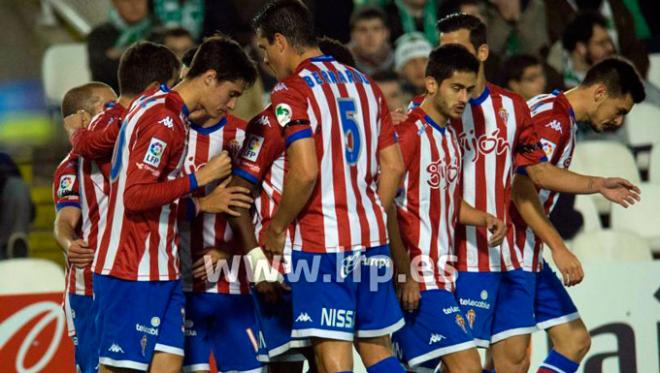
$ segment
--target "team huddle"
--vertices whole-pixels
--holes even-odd
[[[312,372],[351,372],[354,346],[369,373],[414,371],[483,372],[528,372],[530,335],[543,328],[554,346],[538,372],[575,372],[589,348],[589,334],[564,286],[579,284],[584,275],[578,259],[569,251],[548,218],[559,193],[599,194],[626,207],[639,200],[639,189],[624,179],[580,175],[569,171],[578,122],[587,123],[598,132],[620,127],[626,114],[645,97],[643,85],[632,64],[620,58],[608,58],[592,67],[582,84],[572,90],[541,95],[528,101],[486,81],[483,67],[488,55],[485,25],[476,17],[457,13],[438,21],[439,45],[431,52],[426,70],[426,93],[413,100],[405,117],[392,116],[376,83],[357,69],[350,53],[340,43],[315,37],[309,10],[297,0],[274,0],[252,20],[265,61],[279,82],[270,93],[271,104],[248,123],[230,114],[239,96],[257,80],[257,66],[235,41],[223,36],[210,37],[180,60],[164,46],[139,41],[123,53],[118,70],[119,96],[106,84],[91,83],[69,90],[62,103],[62,114],[73,148],[55,171],[53,191],[57,212],[55,235],[68,257],[65,310],[78,368],[82,371],[210,372],[212,355],[219,372],[301,372],[306,359]],[[543,244],[549,247],[561,280],[543,259]],[[489,349],[483,364],[476,348]]]

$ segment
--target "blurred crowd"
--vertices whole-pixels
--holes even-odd
[[[488,79],[527,98],[556,89],[568,89],[578,84],[590,66],[611,55],[620,54],[630,59],[644,76],[649,72],[649,51],[660,51],[660,14],[653,12],[653,0],[331,0],[321,1],[305,0],[313,11],[318,35],[331,37],[349,46],[354,55],[358,69],[370,76],[381,85],[391,110],[403,110],[410,98],[423,92],[425,67],[429,52],[437,43],[436,22],[449,13],[462,12],[477,16],[487,23],[489,54],[485,69]],[[232,36],[248,49],[256,61],[261,61],[250,22],[257,9],[264,5],[266,0],[112,0],[113,8],[106,23],[96,27],[88,37],[89,62],[93,80],[105,82],[117,89],[116,72],[121,52],[135,41],[145,39],[164,44],[181,56],[205,37],[218,32]],[[260,111],[276,81],[265,66],[261,66],[261,80],[241,98],[236,115],[248,119]],[[660,90],[649,85],[647,89],[648,101],[660,105]]]

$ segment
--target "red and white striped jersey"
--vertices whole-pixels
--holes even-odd
[[[420,284],[421,290],[442,289],[454,291],[455,273],[454,229],[458,221],[461,201],[461,152],[456,131],[452,126],[443,127],[434,122],[420,107],[412,110],[405,121],[396,127],[406,169],[402,189],[396,199],[398,210],[398,220],[402,238],[412,262],[417,264],[418,274],[422,280]]]
[[[70,151],[56,169],[53,178],[53,185],[52,190],[55,207],[57,212],[66,207],[71,207],[81,209],[80,176],[78,170],[78,156]],[[79,268],[67,262],[65,277],[66,279],[65,292],[71,294],[90,296],[93,294],[92,289],[92,274],[91,265],[83,268]],[[79,228],[77,233],[80,237],[82,233]]]
[[[513,243],[515,235],[509,214],[510,195],[513,173],[517,168],[535,164],[545,160],[545,155],[539,145],[539,139],[533,127],[530,113],[525,101],[518,95],[488,83],[480,97],[472,98],[461,119],[452,122],[458,133],[458,140],[463,152],[463,200],[475,208],[489,213],[504,221],[509,229],[507,237],[499,247],[488,247],[489,236],[486,227],[481,227],[458,225],[456,234],[458,263],[457,267],[459,271],[481,272],[493,272],[517,269],[522,265],[522,254],[516,250]]]
[[[265,227],[269,224],[279,204],[283,188],[284,178],[287,170],[285,138],[274,114],[272,106],[268,106],[265,110],[251,120],[248,125],[246,139],[233,171],[234,175],[241,177],[255,185],[261,185],[259,195],[255,200],[255,233],[259,244],[263,245],[262,235]],[[283,273],[288,271],[290,261],[292,242],[293,224],[286,238],[283,255],[283,265],[278,269]]]
[[[196,189],[197,183],[194,175],[185,176],[181,173],[184,160],[188,129],[187,118],[188,110],[178,93],[169,91],[163,84],[160,88],[150,90],[132,103],[119,133],[113,156],[110,176],[111,186],[108,209],[108,224],[95,256],[94,269],[95,273],[135,281],[162,281],[179,279],[178,239],[176,230],[178,199]]]
[[[352,68],[337,62],[330,56],[320,56],[303,61],[293,74],[274,88],[271,97],[276,119],[280,125],[285,126],[286,146],[303,137],[314,137],[319,165],[320,174],[309,202],[297,217],[293,246],[294,250],[319,253],[358,250],[388,244],[385,220],[386,216],[377,192],[378,152],[396,142],[390,115],[383,97],[377,86],[363,74]]]
[[[574,113],[570,104],[564,94],[558,91],[537,96],[528,101],[535,127],[548,160],[555,166],[559,168],[569,168],[575,146],[577,127]],[[522,268],[527,271],[539,272],[542,268],[543,257],[542,253],[543,243],[527,225],[512,205],[512,216],[516,229],[516,244],[518,251],[523,252],[523,263]],[[539,198],[546,214],[549,215],[557,201],[559,193],[545,189],[539,189]]]
[[[249,290],[249,283],[247,279],[247,274],[240,247],[240,241],[235,239],[228,222],[222,214],[201,213],[197,215],[186,213],[184,206],[191,206],[190,198],[186,198],[182,203],[178,226],[180,241],[181,269],[184,291],[204,292],[228,294],[247,294]],[[234,160],[242,146],[245,136],[246,122],[236,117],[230,115],[222,118],[215,125],[208,127],[202,127],[193,123],[188,134],[188,146],[184,164],[184,173],[193,174],[206,164],[210,159],[224,151],[228,151]],[[206,250],[213,247],[221,249],[229,253],[240,252],[228,261],[228,266],[222,273],[217,282],[213,283],[193,278],[192,273],[192,264],[204,256]],[[210,192],[217,186],[219,182],[214,182],[193,192],[193,196],[200,197]]]

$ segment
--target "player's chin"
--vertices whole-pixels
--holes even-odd
[[[461,117],[465,109],[465,106],[456,106],[452,111],[452,116],[451,114],[452,119],[457,119]]]

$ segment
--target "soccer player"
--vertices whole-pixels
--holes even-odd
[[[550,164],[539,142],[526,102],[520,96],[487,82],[483,67],[489,53],[485,24],[476,17],[465,14],[451,14],[438,22],[441,44],[461,44],[476,56],[480,63],[476,87],[467,109],[456,126],[460,145],[463,150],[463,199],[477,209],[486,211],[503,220],[509,227],[508,236],[499,247],[488,247],[489,234],[484,227],[459,226],[456,233],[457,267],[459,274],[456,286],[456,294],[478,345],[483,348],[491,345],[496,370],[507,372],[519,371],[524,367],[530,335],[536,328],[536,320],[526,305],[534,298],[535,274],[525,270],[523,254],[513,246],[515,234],[509,214],[511,182],[515,171],[526,173],[535,184],[550,190],[568,193],[599,193],[616,203],[625,203],[625,197],[634,193],[634,187],[624,179],[582,176]],[[561,250],[559,267],[562,273],[576,270],[574,256],[567,250]]]
[[[188,127],[188,112],[204,109],[210,117],[219,117],[255,78],[250,60],[237,43],[226,38],[208,38],[200,47],[186,78],[171,90],[165,84],[146,92],[135,101],[126,115],[118,136],[113,157],[110,178],[112,185],[109,197],[108,218],[109,222],[94,261],[94,291],[101,371],[114,371],[125,368],[163,372],[177,372],[181,370],[184,344],[184,297],[181,289],[176,224],[179,198],[228,175],[231,170],[231,158],[224,152],[208,161],[205,166],[190,174],[182,175]]]
[[[210,370],[209,357],[212,351],[219,370],[223,372],[261,372],[261,363],[256,359],[255,348],[257,341],[252,331],[255,323],[254,306],[250,297],[246,270],[239,244],[227,222],[225,214],[195,213],[193,198],[202,197],[214,187],[213,183],[195,191],[191,197],[182,201],[182,206],[193,203],[189,209],[182,208],[179,217],[179,230],[182,280],[186,299],[186,326],[183,370],[187,372],[206,372]],[[192,174],[214,157],[226,151],[235,160],[245,138],[246,122],[224,111],[217,117],[211,117],[202,110],[190,114],[191,127],[188,136],[187,152],[183,167],[185,173]],[[223,188],[228,200],[223,201],[223,205],[249,207],[252,200],[247,194],[249,190],[241,187]],[[195,50],[191,50],[184,55],[183,66],[190,69]],[[227,110],[233,110],[237,101],[235,97],[227,105]],[[214,274],[206,271],[210,267],[222,271]],[[257,73],[253,63],[249,61],[254,70],[251,74],[255,78]],[[229,178],[222,183],[229,183]]]
[[[287,173],[280,202],[269,224],[262,233],[264,248],[268,253],[281,255],[289,225],[296,219],[292,258],[292,270],[317,262],[319,270],[310,277],[291,279],[294,321],[292,337],[312,338],[318,368],[328,372],[343,372],[352,370],[352,346],[354,339],[363,361],[369,372],[401,372],[402,368],[392,353],[389,334],[402,326],[403,320],[391,283],[387,281],[377,282],[376,276],[385,276],[391,268],[386,227],[385,212],[391,205],[403,171],[403,165],[385,101],[375,84],[355,69],[339,63],[319,50],[310,11],[298,0],[270,1],[253,20],[259,46],[264,52],[265,60],[280,82],[273,90],[271,98],[277,125],[283,127],[287,152]],[[353,271],[369,273],[369,280],[359,282],[352,275]]]
[[[531,180],[523,175],[517,175],[513,184],[514,193],[512,198],[517,208],[513,215],[517,235],[516,244],[523,255],[523,260],[527,268],[536,274],[535,300],[532,305],[537,325],[542,329],[546,330],[552,341],[553,349],[540,367],[539,372],[575,372],[590,346],[589,334],[576,308],[561,281],[543,259],[542,241],[547,242],[552,250],[554,260],[556,247],[564,245],[559,236],[547,219],[557,199],[558,193],[544,188],[536,190]],[[627,61],[619,58],[607,58],[589,69],[583,82],[576,87],[564,93],[558,91],[533,98],[529,102],[535,127],[550,163],[560,168],[569,168],[574,150],[578,123],[589,123],[594,131],[603,132],[616,129],[623,125],[625,115],[632,109],[633,105],[645,100],[644,86],[635,68]],[[575,272],[562,273],[565,285],[572,285],[581,281],[583,274],[579,261]],[[624,206],[634,204],[639,197],[635,195],[624,195]],[[543,207],[542,211],[532,202],[540,200]]]
[[[481,365],[475,343],[453,293],[455,282],[454,228],[456,223],[487,227],[492,233],[489,244],[493,246],[501,243],[506,233],[506,225],[491,214],[474,209],[461,199],[462,159],[456,129],[448,122],[460,119],[476,83],[479,61],[463,47],[456,45],[445,45],[431,52],[426,70],[425,87],[427,93],[421,105],[410,112],[407,119],[396,128],[406,168],[402,190],[397,197],[399,234],[396,220],[392,219],[389,224],[393,255],[397,269],[407,277],[404,286],[415,286],[422,289],[421,299],[404,299],[406,326],[393,334],[394,349],[409,368],[415,369],[419,366],[435,370],[441,360],[450,372],[481,372]]]
[[[79,164],[79,158],[72,150],[55,170],[53,181],[53,198],[56,210],[56,218],[54,224],[54,236],[64,251],[67,265],[64,303],[69,335],[73,340],[75,348],[75,359],[78,369],[82,372],[94,372],[98,362],[98,354],[94,347],[95,336],[93,332],[92,297],[92,275],[91,266],[94,254],[94,247],[89,241],[89,214],[85,209],[86,203],[82,190],[82,175]],[[105,103],[115,99],[116,95],[110,86],[99,82],[92,82],[69,90],[65,95],[61,106],[66,125],[70,128],[83,125],[91,116],[95,116]]]

